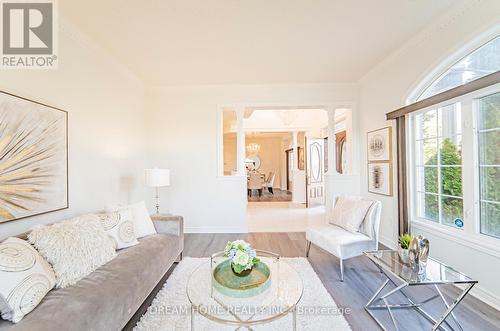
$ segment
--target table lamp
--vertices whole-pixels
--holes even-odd
[[[156,188],[155,205],[156,209],[156,213],[159,214],[160,204],[159,206],[160,201],[159,196],[159,188],[171,185],[170,184],[170,170],[164,169],[152,168],[154,169],[145,169],[145,181],[147,186]]]

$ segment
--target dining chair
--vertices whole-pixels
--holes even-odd
[[[247,185],[248,196],[252,197],[252,191],[254,190],[258,190],[259,197],[260,196],[262,196],[263,182],[261,174],[256,172],[252,172],[251,174],[250,172],[249,179]]]
[[[270,193],[274,195],[273,188],[274,183],[275,179],[275,174],[272,172],[270,172],[264,185],[265,189],[266,187]]]

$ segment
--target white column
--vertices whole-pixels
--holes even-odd
[[[331,175],[338,174],[336,167],[336,147],[335,124],[335,108],[331,108],[327,110],[328,114],[328,174]]]
[[[335,178],[338,173],[336,169],[336,147],[335,124],[335,109],[332,107],[326,109],[328,116],[328,170],[325,176],[325,199],[326,215],[327,219],[331,219],[332,208],[333,206],[335,183],[334,182]]]
[[[297,171],[299,170],[298,161],[298,133],[299,132],[296,131],[292,132],[292,136],[293,154],[294,154],[293,161],[293,171]]]
[[[346,141],[347,153],[346,157],[347,169],[346,173],[348,174],[359,173],[359,161],[357,161],[358,154],[358,145],[359,139],[355,139],[353,132],[359,132],[356,126],[357,125],[353,118],[353,109],[348,109],[346,113]]]
[[[245,164],[246,154],[246,150],[245,135],[243,122],[244,116],[244,108],[240,107],[235,109],[237,121],[237,174],[243,177],[246,173]]]
[[[294,157],[293,180],[293,185],[292,194],[293,202],[298,203],[306,203],[306,194],[305,171],[299,170],[298,153],[299,150],[298,145],[298,132],[293,132],[293,141]]]

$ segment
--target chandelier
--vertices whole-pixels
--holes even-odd
[[[257,154],[260,150],[261,147],[260,144],[255,143],[251,143],[247,145],[246,148],[248,154]]]

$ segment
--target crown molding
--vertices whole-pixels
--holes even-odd
[[[455,6],[445,13],[441,15],[428,25],[422,30],[411,38],[405,43],[386,57],[358,80],[359,83],[362,84],[377,76],[389,64],[396,59],[411,51],[412,49],[424,47],[423,44],[436,35],[452,26],[455,22],[481,4],[486,2],[483,0],[470,0],[466,1],[463,1]]]

